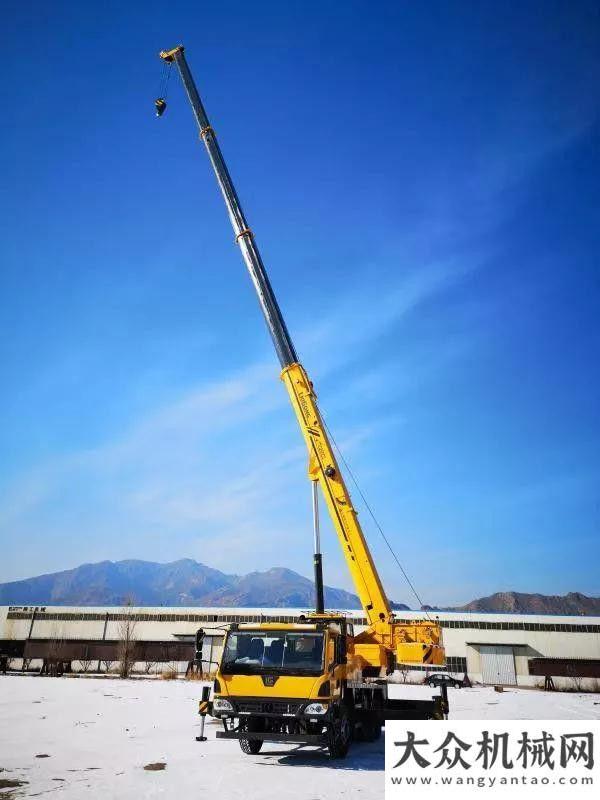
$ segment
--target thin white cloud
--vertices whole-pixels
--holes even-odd
[[[416,268],[403,266],[401,256],[395,256],[389,269],[396,277],[395,282],[386,282],[379,273],[369,280],[369,268],[365,269],[360,285],[355,286],[352,291],[336,299],[334,308],[322,319],[313,319],[311,326],[298,337],[298,343],[308,358],[315,361],[317,374],[323,375],[337,365],[341,365],[355,357],[384,333],[428,300],[438,295],[459,282],[480,266],[480,262],[471,261],[435,263]],[[399,261],[396,268],[393,264],[394,260]]]
[[[263,564],[261,552],[269,562],[294,566],[299,552],[310,546],[310,509],[305,481],[306,455],[282,386],[277,379],[276,359],[267,357],[236,372],[191,388],[177,399],[132,422],[130,428],[95,448],[77,451],[40,464],[5,487],[0,500],[0,535],[35,540],[69,536],[73,543],[71,551],[74,562],[88,560],[90,553],[102,553],[102,557],[152,556],[158,552],[195,556],[219,568],[240,571]],[[316,319],[296,337],[308,365],[318,366],[317,379],[322,382],[377,344],[377,339],[425,302],[447,290],[474,268],[447,262],[407,269],[398,267],[396,282],[382,289],[375,283],[351,287],[325,319]],[[377,435],[378,422],[365,416],[358,431],[337,431],[345,453]],[[348,386],[332,383],[327,394],[335,409],[337,396],[347,399]],[[278,553],[267,542],[281,542],[280,527],[285,529],[284,545]],[[179,552],[168,549],[168,539],[178,542]]]

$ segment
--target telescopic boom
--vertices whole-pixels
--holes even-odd
[[[357,638],[363,640],[366,650],[374,646],[395,652],[398,661],[437,664],[445,662],[439,626],[432,622],[398,623],[394,618],[359,522],[320,413],[311,381],[300,363],[253,235],[244,215],[239,199],[184,55],[183,45],[170,50],[159,53],[162,59],[177,66],[225,202],[234,232],[255,288],[264,317],[282,368],[281,377],[287,389],[309,452],[309,478],[320,485],[355,586],[369,623],[369,632]],[[315,554],[317,594],[321,599],[317,603],[317,612],[322,613],[322,579],[320,571],[320,552]],[[382,655],[373,653],[372,657],[376,662]]]
[[[183,45],[173,50],[161,53],[161,58],[167,62],[174,62],[178,69],[187,94],[203,141],[208,153],[220,188],[223,195],[235,236],[235,240],[239,245],[256,290],[262,311],[282,368],[292,365],[299,360],[272,288],[252,232],[247,222],[234,186],[223,157],[214,131],[210,124],[185,58]]]

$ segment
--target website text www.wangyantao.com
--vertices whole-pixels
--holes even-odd
[[[522,775],[507,777],[482,776],[476,777],[442,776],[435,778],[424,776],[412,776],[414,777],[390,776],[390,785],[419,786],[435,785],[444,786],[474,786],[478,788],[491,788],[501,786],[542,786],[559,785],[564,786],[593,785],[594,781],[593,777],[562,776],[558,777],[539,777]]]

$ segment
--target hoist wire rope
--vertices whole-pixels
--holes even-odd
[[[431,619],[418,592],[399,559],[375,514],[349,464],[342,452],[333,434],[321,412],[325,428],[343,464],[372,520],[384,541],[393,558],[416,599],[421,609],[429,620]]]
[[[169,80],[171,73],[172,62],[163,62],[163,68],[160,81],[159,92],[159,98],[160,98],[166,101],[168,92]]]

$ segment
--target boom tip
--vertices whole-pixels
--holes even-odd
[[[167,62],[172,62],[174,59],[177,53],[184,51],[184,45],[179,45],[171,50],[164,50],[159,53],[159,57],[163,60]]]

